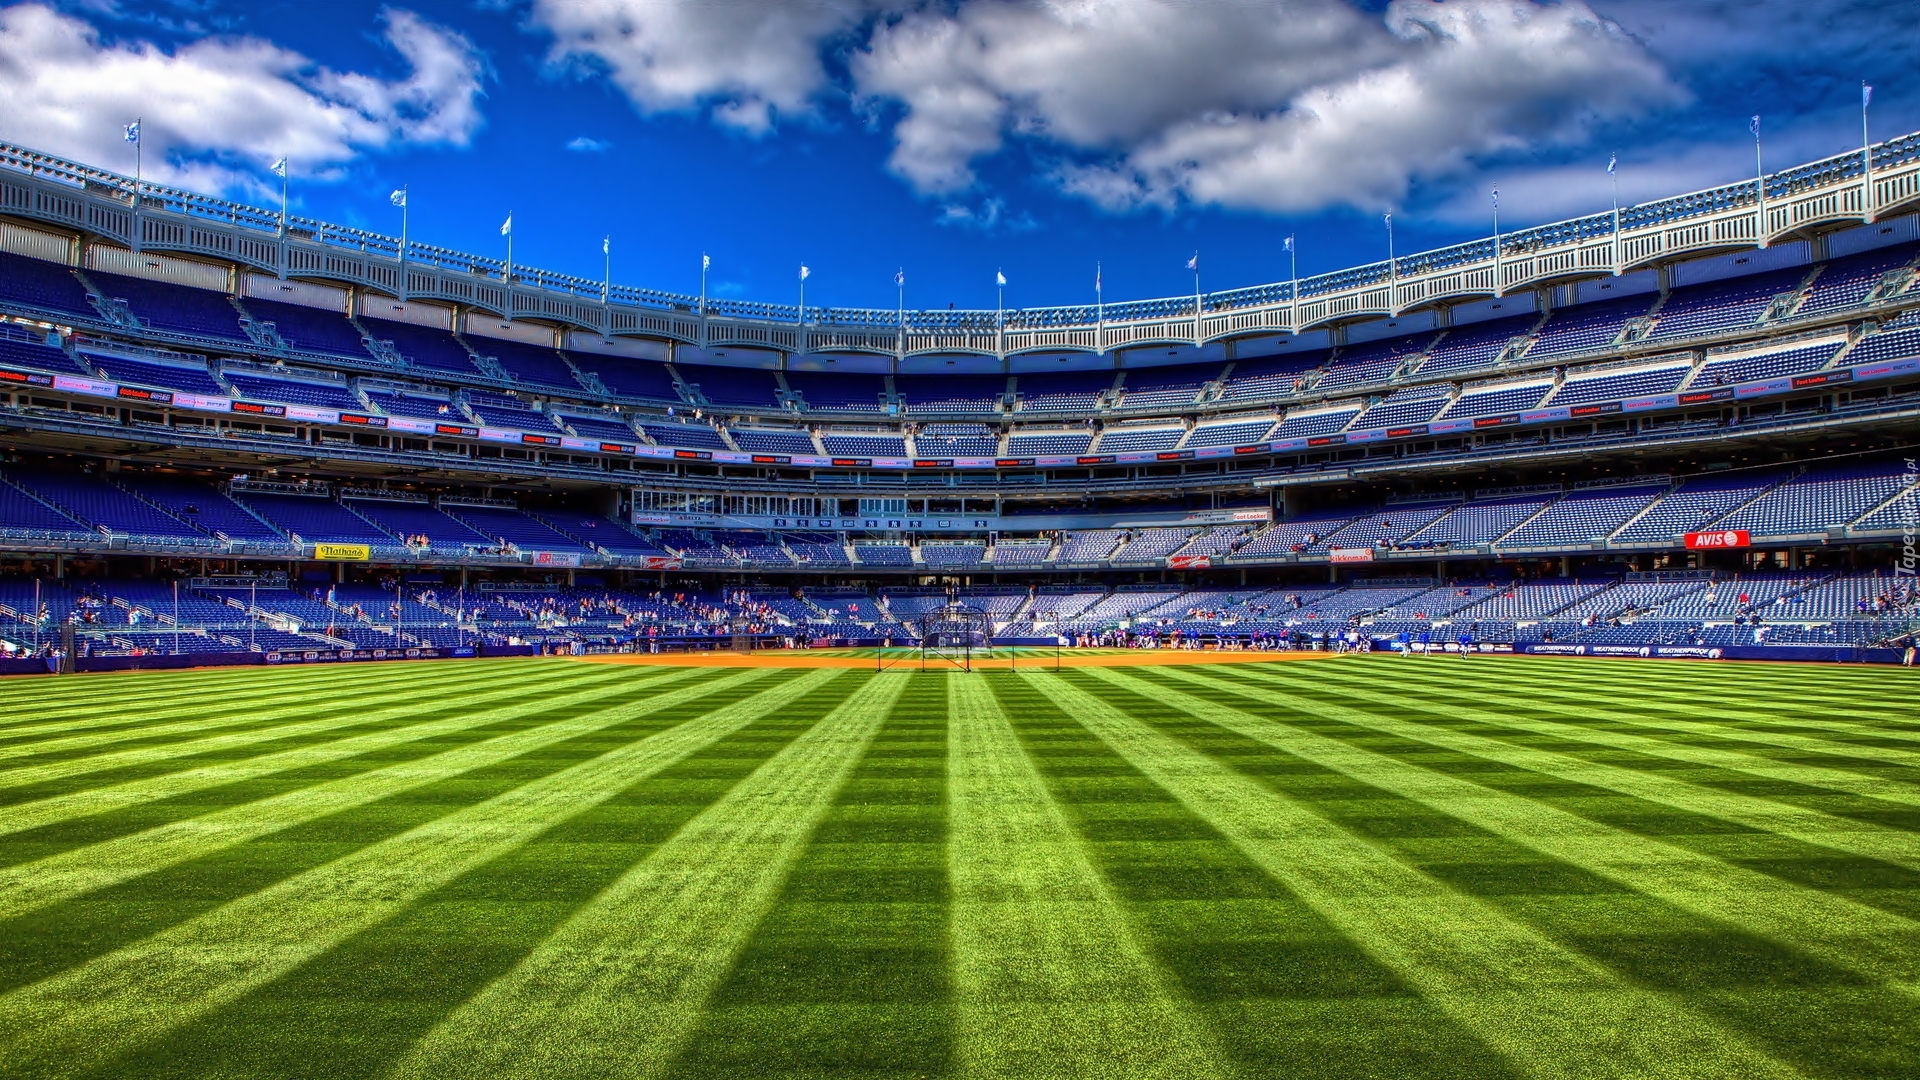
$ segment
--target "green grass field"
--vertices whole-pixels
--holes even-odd
[[[1909,671],[1722,664],[1378,656],[1291,663],[987,673],[626,667],[537,660],[22,679],[0,683],[0,1076],[15,1077],[1391,1077],[1920,1077],[1920,680]]]

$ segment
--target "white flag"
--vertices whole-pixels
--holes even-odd
[[[1197,250],[1191,259],[1186,264],[1186,268],[1197,272],[1198,258]]]
[[[1495,185],[1491,190],[1492,207],[1497,210],[1499,205],[1499,189]]]
[[[1756,141],[1760,138],[1761,128],[1761,119],[1760,115],[1756,114],[1752,116],[1750,123],[1750,129]]]
[[[1095,280],[1096,293],[1102,290],[1102,267],[1097,263],[1096,268],[1096,282]]]
[[[904,287],[904,270],[902,269],[897,271],[894,277],[894,282],[897,287]]]
[[[603,237],[602,249],[604,254],[610,254],[610,236]]]
[[[1386,211],[1383,216],[1386,228],[1390,231],[1392,228],[1392,222],[1393,216],[1391,211]]]
[[[810,275],[810,268],[802,263],[799,270],[799,279],[803,281],[807,279]]]
[[[393,191],[390,195],[390,201],[394,206],[403,208],[407,206],[408,193],[404,187]]]
[[[505,220],[500,228],[500,234],[508,237],[511,233],[513,219],[511,212]]]
[[[1289,234],[1284,241],[1284,250],[1290,253],[1295,251],[1295,237]]]
[[[996,284],[1003,287],[1007,284],[1007,280],[1003,272],[999,271],[996,271]]]
[[[271,170],[274,174],[284,178],[288,176],[289,162],[287,158],[281,157],[271,166]]]
[[[1615,153],[1610,153],[1609,160],[1607,164],[1606,170],[1609,175],[1616,175],[1617,165],[1617,152]]]
[[[138,143],[141,139],[141,121],[137,120],[129,124],[125,125],[125,141],[129,142]]]
[[[1870,106],[1873,90],[1872,86],[1863,81],[1862,84],[1862,106],[1863,110]]]
[[[702,267],[703,271],[710,269],[711,261],[710,256],[703,253],[702,260]]]

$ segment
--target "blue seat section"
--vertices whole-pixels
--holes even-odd
[[[762,430],[736,427],[732,429],[733,440],[743,451],[790,455],[816,455],[818,451],[809,436],[793,431]]]
[[[1862,338],[1842,359],[1841,364],[1851,366],[1888,360],[1909,358],[1920,354],[1920,327],[1905,327],[1900,329],[1885,331]]]
[[[664,549],[615,521],[573,512],[547,512],[525,511],[528,515],[556,531],[590,546],[597,547],[614,555],[632,557],[661,557],[667,554]]]
[[[905,442],[898,436],[879,434],[848,434],[824,432],[820,440],[829,455],[861,457],[887,457],[898,458],[906,456]]]
[[[998,454],[998,439],[986,424],[953,423],[949,424],[929,424],[922,427],[916,438],[919,455],[926,458],[993,457]]]
[[[464,339],[475,353],[495,360],[518,381],[578,392],[580,387],[571,367],[556,349],[516,341],[468,334]]]
[[[850,562],[843,547],[836,537],[826,534],[792,533],[786,535],[786,546],[796,561],[804,565],[823,566],[851,566]]]
[[[1448,331],[1418,367],[1417,373],[1424,376],[1485,366],[1494,362],[1514,338],[1526,333],[1537,319],[1536,314],[1497,319]]]
[[[468,408],[485,424],[542,433],[557,430],[549,417],[526,402],[511,396],[473,389],[467,393]]]
[[[307,352],[328,353],[360,360],[369,358],[360,333],[341,311],[332,311],[268,299],[246,298],[241,304],[258,323],[274,323],[275,332],[292,348]]]
[[[595,375],[615,395],[678,403],[681,399],[675,388],[672,377],[665,362],[595,353],[573,351],[565,354],[579,371]]]
[[[1567,380],[1545,404],[1551,406],[1570,405],[1621,399],[1672,392],[1691,371],[1690,366],[1684,364],[1612,374],[1600,374],[1583,378],[1576,372],[1569,372]]]
[[[1016,387],[1021,409],[1028,411],[1082,411],[1092,409],[1102,393],[1112,386],[1115,377],[1111,371],[1071,371],[1022,374],[1017,377]]]
[[[678,363],[673,365],[683,381],[717,407],[740,406],[759,411],[770,411],[778,408],[776,375],[772,370]],[[875,399],[874,410],[879,407]]]
[[[1660,485],[1620,489],[1616,488],[1574,492],[1499,541],[1502,547],[1538,547],[1586,543],[1609,535],[1646,507],[1666,489]]]
[[[989,375],[956,375],[948,376],[900,375],[894,377],[895,389],[906,402],[906,412],[997,412],[1008,381],[1005,376]]]
[[[1669,493],[1642,516],[1629,522],[1612,537],[1615,542],[1666,543],[1685,533],[1704,530],[1787,476],[1786,470],[1763,470],[1733,475],[1690,479]]]
[[[1535,408],[1552,386],[1543,382],[1517,385],[1493,386],[1466,390],[1441,415],[1448,418],[1457,417],[1493,416]]]
[[[1754,325],[1765,315],[1776,297],[1797,287],[1809,271],[1802,267],[1676,289],[1659,312],[1655,326],[1649,337],[1654,339],[1673,338],[1724,331]]]
[[[121,485],[161,507],[169,513],[207,533],[233,540],[278,545],[286,543],[284,535],[209,484],[191,479],[152,474],[124,473],[120,480]]]
[[[1274,425],[1273,418],[1263,418],[1257,420],[1222,424],[1202,425],[1195,427],[1184,445],[1188,447],[1243,445],[1259,442]]]
[[[1289,414],[1277,429],[1273,430],[1267,438],[1274,440],[1331,434],[1344,429],[1361,411],[1358,407],[1301,414]]]
[[[1357,519],[1319,542],[1315,547],[1319,549],[1391,547],[1430,524],[1440,516],[1459,505],[1458,499],[1426,503],[1412,503],[1391,505]]]
[[[1528,496],[1523,497],[1470,502],[1441,517],[1408,539],[1406,545],[1418,548],[1425,547],[1488,544],[1504,535],[1553,500],[1554,496]]]
[[[1615,342],[1630,321],[1647,315],[1656,297],[1648,294],[1589,304],[1584,304],[1554,312],[1537,333],[1525,356],[1535,358],[1601,349]]]
[[[58,536],[81,536],[98,538],[98,534],[84,523],[64,514],[33,497],[25,490],[5,481],[0,481],[0,535],[31,536],[48,533]]]
[[[1431,331],[1362,344],[1343,349],[1326,366],[1313,387],[1317,390],[1327,390],[1382,381],[1392,376],[1403,364],[1422,354],[1436,336]]]
[[[240,327],[238,313],[224,293],[93,270],[87,276],[106,298],[126,301],[129,310],[145,324],[158,330],[243,343],[251,341]]]
[[[369,401],[386,414],[457,424],[469,424],[468,420],[449,399],[390,391],[369,389],[366,393]]]
[[[1091,432],[1059,432],[1027,433],[1015,432],[1009,436],[1007,443],[1007,453],[1012,456],[1084,454],[1091,442]]]
[[[30,334],[13,327],[0,328],[0,366],[16,366],[63,374],[91,374],[77,364],[61,349],[43,344],[36,334]]]
[[[363,316],[359,321],[373,340],[391,341],[395,349],[412,365],[439,370],[470,378],[482,374],[473,364],[470,354],[450,332],[414,324]]]
[[[862,565],[911,567],[913,564],[911,549],[903,544],[854,544],[855,554]],[[862,605],[862,613],[868,610],[867,605]]]
[[[798,371],[790,370],[784,374],[788,388],[799,393],[809,408],[878,413],[882,411],[881,399],[886,390],[884,376],[870,373]]]
[[[257,401],[296,404],[350,411],[362,411],[365,407],[344,385],[265,377],[249,373],[245,374],[229,369],[222,376],[241,398]]]
[[[402,537],[424,535],[432,549],[457,555],[465,552],[468,545],[489,545],[493,538],[480,533],[459,520],[429,505],[353,499],[348,502],[353,511],[390,532]]]
[[[1711,359],[1703,366],[1688,385],[1688,389],[1700,389],[1800,374],[1823,368],[1832,359],[1840,347],[1839,343],[1829,342],[1821,345]]]
[[[1360,429],[1373,429],[1418,424],[1432,420],[1447,403],[1451,389],[1446,383],[1394,391],[1364,411],[1353,425]]]
[[[0,251],[0,302],[9,302],[18,307],[77,315],[97,321],[100,317],[87,298],[87,291],[70,269],[63,265]]]
[[[646,435],[656,443],[663,446],[702,449],[727,449],[725,442],[711,427],[700,423],[679,423],[650,420],[639,425]]]
[[[1217,380],[1224,369],[1220,364],[1184,365],[1177,367],[1140,369],[1129,373],[1123,386],[1121,407],[1130,409],[1179,407],[1193,403],[1207,383]]]
[[[986,548],[983,542],[944,542],[928,541],[921,544],[922,561],[927,567],[962,568],[979,566],[985,559]]]
[[[90,473],[47,470],[15,477],[17,483],[78,521],[135,537],[168,540],[208,541],[208,534],[132,495],[101,477]]]
[[[632,428],[617,414],[564,411],[556,410],[553,414],[562,420],[582,438],[597,439],[631,444],[636,438]]]
[[[1145,428],[1108,428],[1100,438],[1099,453],[1137,452],[1171,450],[1185,434],[1184,428],[1149,427]]]
[[[1319,351],[1303,354],[1257,358],[1236,361],[1223,387],[1222,399],[1229,401],[1270,397],[1291,392],[1299,387],[1307,374],[1326,362],[1329,352]]]
[[[1788,535],[1822,533],[1827,529],[1847,524],[1883,503],[1906,485],[1902,473],[1894,464],[1866,465],[1852,464],[1816,468],[1782,485],[1715,523],[1714,528],[1747,530],[1756,535]]]
[[[506,540],[522,550],[570,553],[589,553],[585,546],[546,524],[517,510],[500,507],[446,507],[446,511],[486,537]]]
[[[83,356],[113,382],[167,389],[212,396],[226,396],[226,390],[200,365],[189,366],[153,363],[118,357],[104,356],[83,352]]]
[[[365,544],[390,552],[399,550],[402,546],[399,540],[376,527],[348,508],[327,498],[250,492],[237,497],[247,506],[290,536],[297,536],[303,543],[330,542]]]
[[[1833,260],[1819,274],[1794,314],[1804,316],[1856,306],[1864,303],[1888,274],[1909,264],[1916,255],[1916,245],[1905,244]]]

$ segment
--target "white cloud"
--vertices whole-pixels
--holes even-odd
[[[133,165],[121,126],[142,117],[146,176],[162,182],[215,190],[245,185],[282,155],[303,175],[329,175],[362,152],[407,144],[466,144],[482,120],[478,105],[484,64],[467,39],[403,9],[383,11],[385,41],[410,64],[411,74],[396,80],[328,69],[293,51],[254,37],[207,37],[169,52],[147,41],[105,45],[92,25],[35,3],[0,9],[0,121],[9,140],[84,161],[125,168]]]
[[[923,193],[947,194],[973,184],[972,163],[1014,134],[1054,143],[1073,156],[1053,173],[1061,187],[1111,209],[1192,202],[1275,211],[1306,211],[1340,203],[1371,208],[1403,199],[1414,182],[1462,171],[1476,156],[1580,139],[1591,122],[1678,100],[1679,93],[1639,44],[1576,0],[1544,7],[1522,0],[1395,0],[1380,18],[1333,0],[973,0],[953,11],[931,7],[882,25],[852,65],[861,93],[903,103],[891,167]]]
[[[579,153],[600,153],[605,152],[611,148],[611,142],[582,135],[571,140],[565,144],[565,149]]]
[[[867,15],[871,0],[787,0],[777,3],[668,0],[534,0],[529,21],[555,37],[549,58],[558,63],[576,63],[603,70],[636,106],[647,112],[687,110],[709,104],[716,122],[757,135],[770,131],[778,114],[797,115],[811,111],[811,98],[829,84],[819,50],[824,39],[856,27]]]

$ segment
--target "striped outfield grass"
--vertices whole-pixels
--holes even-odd
[[[1920,680],[1899,669],[1353,656],[1314,662],[982,672],[617,667],[538,659],[291,671],[201,671],[0,683],[0,1077],[1553,1077],[1916,1077],[1920,1065]]]

